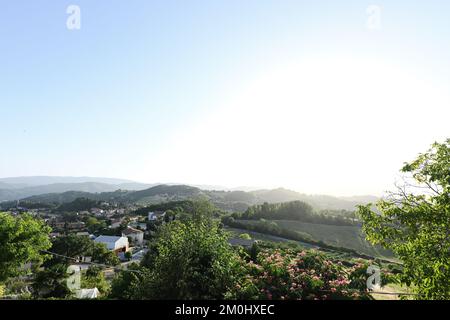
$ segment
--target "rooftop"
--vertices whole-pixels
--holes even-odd
[[[121,237],[119,236],[109,236],[101,235],[94,240],[97,242],[113,243],[115,242],[119,240],[120,240]]]
[[[125,229],[122,233],[126,235],[136,233],[143,233],[143,231],[130,227],[127,227],[127,229]]]

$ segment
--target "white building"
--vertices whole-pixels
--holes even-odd
[[[127,252],[129,247],[129,245],[128,238],[123,236],[122,237],[116,236],[104,236],[102,235],[98,237],[93,241],[100,243],[104,243],[106,245],[107,249],[114,251],[117,253],[122,252]]]
[[[148,215],[148,220],[150,221],[154,221],[161,217],[164,217],[165,213],[166,212],[160,211],[155,211],[153,212],[149,212]]]
[[[79,299],[95,299],[99,297],[99,290],[96,288],[92,288],[94,289],[80,289],[76,291],[76,297]]]
[[[128,237],[131,241],[133,245],[142,246],[143,244],[143,240],[144,232],[140,230],[128,226],[122,233],[123,238],[124,237]]]

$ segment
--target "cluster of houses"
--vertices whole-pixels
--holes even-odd
[[[144,248],[144,235],[149,232],[147,229],[147,223],[156,221],[165,217],[165,212],[161,211],[153,211],[148,213],[147,221],[142,221],[141,217],[137,216],[130,216],[129,213],[134,211],[139,207],[133,206],[119,207],[107,204],[102,202],[101,207],[94,207],[89,210],[79,211],[74,214],[79,218],[73,219],[76,221],[65,219],[61,213],[53,212],[49,209],[45,208],[37,209],[31,209],[20,207],[18,203],[15,207],[8,210],[11,214],[16,215],[26,212],[44,219],[48,225],[52,227],[51,237],[58,237],[68,233],[80,236],[86,236],[97,242],[105,244],[108,249],[116,252],[119,257],[121,257],[132,248]],[[109,229],[117,229],[124,226],[126,220],[126,228],[121,231],[121,235],[102,235],[96,236],[88,232],[86,225],[82,220],[87,221],[83,218],[91,216],[106,221]]]
[[[101,217],[110,218],[117,215],[123,215],[126,213],[126,209],[124,208],[105,209],[97,208],[93,208],[90,210],[90,214],[96,217]]]
[[[141,247],[144,245],[144,232],[140,230],[128,227],[123,231],[121,236],[116,236],[100,235],[93,240],[96,242],[105,244],[108,250],[114,251],[118,255],[129,251],[130,245]]]
[[[124,262],[123,267],[128,263],[126,253],[132,252],[132,261],[141,260],[147,250],[144,239],[144,235],[149,232],[147,229],[147,222],[165,221],[166,216],[166,212],[162,211],[154,211],[148,212],[146,221],[142,221],[142,217],[126,215],[128,212],[122,208],[109,209],[93,208],[89,211],[77,212],[77,216],[92,216],[104,218],[101,220],[109,220],[109,228],[114,229],[124,226],[125,218],[127,223],[125,228],[121,230],[120,235],[100,235],[96,236],[88,232],[85,223],[81,221],[62,221],[61,215],[50,213],[44,214],[47,222],[52,227],[54,231],[51,235],[55,237],[61,236],[62,232],[57,232],[64,230],[64,232],[88,237],[97,243],[101,243],[105,245],[107,249],[113,252]],[[77,291],[76,296],[81,299],[93,299],[99,297],[99,292],[96,287],[91,289],[81,289]],[[230,245],[237,246],[251,247],[256,241],[251,239],[234,238],[229,240]],[[91,257],[79,257],[78,260],[81,268],[88,268],[91,262]],[[42,212],[34,209],[33,213],[42,216]],[[106,276],[107,270],[104,271]]]
[[[108,249],[115,252],[120,256],[128,251],[131,245],[138,247],[144,247],[144,231],[141,230],[146,230],[147,224],[137,221],[137,219],[131,219],[131,221],[124,231],[123,229],[121,236],[112,236],[100,235],[93,241],[105,244]],[[148,221],[155,221],[164,217],[166,212],[159,211],[154,212],[148,212]],[[119,221],[115,222],[119,224]],[[135,228],[139,226],[139,229]]]
[[[50,210],[46,208],[34,209],[29,209],[24,207],[18,206],[17,206],[13,208],[8,208],[7,210],[11,215],[15,216],[19,215],[23,213],[27,213],[33,216],[45,216],[50,214]]]

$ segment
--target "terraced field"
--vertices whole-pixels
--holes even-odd
[[[287,242],[299,244],[305,248],[305,249],[309,249],[316,248],[317,246],[307,243],[288,239],[276,236],[266,234],[249,230],[234,228],[226,227],[226,230],[237,236],[244,233],[250,235],[252,239],[263,241],[278,242]]]
[[[343,226],[309,223],[290,220],[270,220],[277,224],[280,228],[304,233],[310,235],[315,241],[322,241],[333,246],[349,248],[368,255],[382,258],[391,259],[393,257],[392,253],[380,247],[373,246],[368,242],[366,241],[361,229],[359,226]],[[239,220],[239,222],[250,224],[258,223],[258,221],[252,220]]]

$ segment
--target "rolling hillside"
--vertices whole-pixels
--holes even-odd
[[[360,226],[342,226],[314,223],[308,223],[299,221],[287,220],[270,220],[275,223],[282,229],[298,232],[306,236],[310,236],[314,240],[323,242],[334,247],[342,247],[354,250],[358,252],[371,256],[389,259],[393,257],[392,253],[380,247],[375,247],[366,241]],[[260,223],[258,220],[239,220],[239,223],[250,225],[254,225]]]
[[[126,183],[132,183],[133,181],[129,180],[112,178],[96,177],[79,177],[57,176],[28,176],[24,177],[16,177],[0,178],[0,188],[2,184],[15,185],[19,185],[23,187],[30,186],[41,186],[45,185],[62,183],[65,184],[73,184],[91,182],[116,185]]]
[[[83,177],[28,177],[6,178],[0,179],[0,201],[13,201],[35,196],[51,194],[59,194],[71,191],[91,193],[97,193],[112,192],[118,190],[144,190],[154,185],[140,183],[127,180],[107,178]],[[58,199],[64,199],[64,196],[59,196]]]
[[[244,191],[233,191],[205,190],[187,185],[158,185],[142,189],[144,185],[130,182],[117,185],[106,184],[98,182],[84,182],[80,183],[58,183],[40,186],[36,186],[14,189],[0,189],[0,202],[4,201],[23,200],[41,203],[45,202],[60,203],[70,202],[79,197],[83,197],[95,200],[128,203],[134,203],[143,205],[171,201],[192,199],[200,197],[211,201],[218,207],[224,210],[241,212],[254,205],[266,202],[271,203],[278,203],[299,200],[310,204],[317,210],[329,209],[336,210],[353,210],[357,204],[363,204],[377,199],[373,197],[343,198],[323,195],[308,195],[281,188],[272,190],[261,190],[248,192]],[[134,191],[130,188],[140,188]]]

